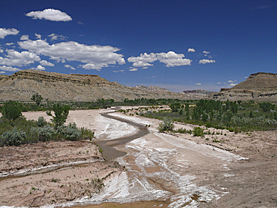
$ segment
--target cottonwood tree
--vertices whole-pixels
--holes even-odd
[[[31,99],[33,101],[38,105],[36,106],[39,106],[41,102],[43,99],[43,98],[40,94],[36,93],[34,94],[33,95]]]
[[[52,115],[51,110],[46,112],[46,113],[48,116],[52,116],[53,118],[51,120],[54,124],[56,130],[58,126],[63,126],[66,121],[67,118],[69,113],[70,107],[71,106],[65,105],[63,106],[59,104],[54,104],[53,106],[53,110],[55,115]]]

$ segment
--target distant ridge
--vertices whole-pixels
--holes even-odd
[[[116,101],[120,101],[126,98],[130,99],[145,98],[149,98],[184,99],[188,98],[186,95],[169,91],[160,91],[141,89],[134,87],[128,87],[115,82],[110,82],[103,78],[97,75],[66,74],[33,70],[23,70],[17,72],[12,75],[0,75],[0,100],[4,101],[7,100],[12,100],[29,101],[33,94],[38,93],[45,99],[52,101],[95,101],[98,99],[113,99]],[[155,89],[155,87],[151,87],[148,89]]]
[[[211,98],[214,99],[225,100],[229,99],[230,100],[251,100],[251,99],[263,101],[277,101],[277,74],[275,73],[271,73],[259,72],[257,73],[251,74],[246,80],[238,84],[231,88],[222,88],[220,92],[218,93],[213,94]]]

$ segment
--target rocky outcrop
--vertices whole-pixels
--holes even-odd
[[[10,75],[0,75],[0,101],[11,100],[29,101],[33,94],[38,93],[45,99],[52,101],[95,101],[98,99],[113,99],[116,101],[120,101],[126,98],[130,99],[143,98],[160,98],[187,99],[187,96],[179,93],[170,92],[152,91],[129,87],[124,86],[116,82],[110,82],[96,75],[64,74],[32,70],[23,70]]]
[[[220,92],[213,94],[210,98],[217,100],[246,100],[269,101],[277,101],[277,74],[272,73],[268,73],[258,72],[260,73],[251,74],[247,79],[247,80],[238,84],[232,88],[222,88]]]

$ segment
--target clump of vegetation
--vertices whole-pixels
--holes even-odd
[[[161,132],[168,131],[172,131],[174,127],[174,124],[172,123],[172,119],[171,119],[167,117],[166,116],[163,120],[163,123],[160,123],[159,126],[159,131]]]
[[[21,114],[23,106],[21,103],[20,103],[16,101],[7,101],[4,105],[2,111],[2,116],[3,118],[15,120],[21,117],[22,117],[22,112]]]
[[[23,144],[25,139],[26,139],[26,133],[23,131],[18,130],[17,127],[14,127],[12,131],[8,131],[4,132],[1,136],[1,142],[3,145],[12,146],[17,146]]]
[[[268,102],[256,103],[252,100],[244,102],[240,101],[225,101],[203,100],[197,101],[186,101],[184,112],[180,104],[170,104],[170,110],[161,110],[155,113],[144,113],[140,115],[143,116],[162,120],[166,117],[178,122],[195,124],[200,125],[204,125],[209,128],[209,127],[213,127],[219,129],[227,129],[236,133],[243,131],[264,130],[269,130],[277,128],[277,114],[276,109],[274,104]]]
[[[57,132],[62,135],[68,140],[75,141],[81,138],[81,132],[77,127],[75,123],[71,123],[67,126],[58,126],[57,128]]]
[[[54,104],[53,107],[54,115],[52,115],[51,110],[50,110],[45,113],[49,116],[52,116],[53,118],[51,120],[53,123],[55,127],[55,129],[57,129],[59,125],[60,126],[64,125],[65,122],[69,113],[70,107],[67,105],[61,106],[63,105],[58,104]]]
[[[37,93],[35,93],[35,95],[34,93],[31,99],[31,100],[35,102],[37,106],[40,106],[41,102],[43,99],[43,97]]]
[[[196,136],[204,137],[204,130],[203,129],[199,127],[195,127],[193,131],[193,135]]]

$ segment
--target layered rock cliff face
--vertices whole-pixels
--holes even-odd
[[[277,101],[277,74],[272,73],[268,73],[258,72],[260,73],[251,74],[247,79],[247,80],[238,84],[232,88],[228,89],[229,88],[224,88],[218,93],[213,94],[211,97],[212,99],[225,100],[229,99],[230,100],[248,100],[269,101]]]
[[[131,99],[142,98],[169,98],[186,99],[187,97],[179,93],[169,92],[152,92],[135,88],[123,86],[115,82],[110,82],[105,79],[100,77],[97,75],[63,74],[32,70],[24,70],[17,72],[10,76],[6,75],[0,75],[0,101],[11,100],[29,101],[33,94],[38,93],[45,99],[52,101],[95,101],[98,99],[113,99],[116,101],[120,101],[126,98]]]

